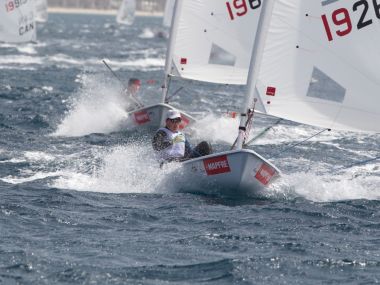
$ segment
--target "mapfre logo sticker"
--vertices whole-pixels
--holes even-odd
[[[203,160],[204,166],[207,173],[207,175],[214,175],[224,173],[231,172],[229,165],[228,160],[226,155],[222,155],[224,156],[220,156],[208,159]]]
[[[268,184],[275,173],[275,169],[271,167],[264,163],[263,163],[259,169],[256,173],[255,178],[263,184],[266,185]]]
[[[135,120],[138,125],[144,124],[150,121],[149,114],[145,111],[142,111],[134,113]]]

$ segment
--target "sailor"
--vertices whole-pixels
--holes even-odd
[[[144,106],[139,99],[138,100],[137,94],[140,89],[141,85],[141,81],[139,79],[135,78],[130,78],[128,82],[128,86],[127,87],[124,91],[124,93],[127,97],[127,98],[129,104],[127,108],[127,110],[128,112],[136,109],[141,108]]]
[[[156,152],[157,155],[160,162],[183,161],[188,159],[202,156],[210,154],[212,152],[210,144],[208,142],[204,141],[199,144],[193,149],[192,149],[190,144],[187,140],[184,133],[178,130],[181,122],[181,114],[176,110],[168,110],[166,117],[166,123],[165,127],[158,129],[153,138],[152,143],[153,148]]]

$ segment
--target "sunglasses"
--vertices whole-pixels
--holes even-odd
[[[176,123],[180,123],[181,122],[181,118],[176,118],[174,119],[169,119],[171,122]]]

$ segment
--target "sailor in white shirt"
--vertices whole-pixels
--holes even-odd
[[[153,149],[157,152],[158,158],[161,162],[182,161],[188,159],[206,155],[211,153],[211,146],[206,142],[201,142],[198,146],[193,149],[191,148],[190,144],[186,139],[185,134],[179,130],[179,126],[181,122],[181,115],[179,111],[173,110],[168,110],[166,117],[166,126],[162,128],[158,129],[153,138],[152,143]]]

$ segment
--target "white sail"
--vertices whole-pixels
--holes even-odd
[[[307,124],[334,129],[376,132],[380,132],[380,74],[379,70],[380,60],[380,4],[375,1],[339,0],[308,1],[304,0],[279,0],[275,2],[267,35],[257,87],[261,96],[268,114]]]
[[[34,0],[35,2],[35,10],[36,14],[35,19],[37,22],[46,22],[48,19],[48,7],[47,0]]]
[[[168,27],[172,26],[171,25],[173,13],[174,8],[175,4],[175,0],[166,0],[164,13],[163,20],[163,26]]]
[[[123,0],[119,9],[117,15],[116,19],[119,24],[132,25],[134,21],[135,15],[136,5],[136,1],[134,0]]]
[[[171,109],[177,109],[181,114],[182,124],[179,126],[181,130],[187,126],[187,125],[191,124],[196,120],[192,116],[168,104],[168,101],[166,97],[168,88],[168,75],[171,68],[170,62],[167,58],[171,58],[173,42],[171,37],[169,42],[169,46],[167,50],[167,55],[165,65],[165,74],[163,83],[162,94],[162,98],[161,103],[149,106],[145,106],[139,109],[134,110],[130,112],[128,117],[129,119],[128,124],[137,127],[147,127],[151,128],[153,127],[157,128],[165,125],[167,111]],[[171,26],[171,31],[175,31],[177,26],[178,21],[178,17],[173,17],[174,22],[175,24]],[[142,5],[149,5],[149,7],[153,7],[153,3],[149,1],[145,1]],[[176,5],[181,1],[177,1],[175,5]]]
[[[246,84],[252,48],[261,9],[261,1],[256,0],[250,1],[240,0],[242,1],[231,0],[227,1],[213,0],[193,0],[191,1],[183,1],[176,11],[176,17],[179,17],[179,22],[175,34],[170,35],[174,38],[174,46],[171,59],[174,67],[172,71],[173,75],[179,76],[183,78],[216,83],[229,84]]]
[[[36,41],[36,31],[34,9],[34,0],[25,0],[21,1],[9,0],[3,0],[0,6],[0,41],[4,42],[8,42],[15,43],[21,42]]]

